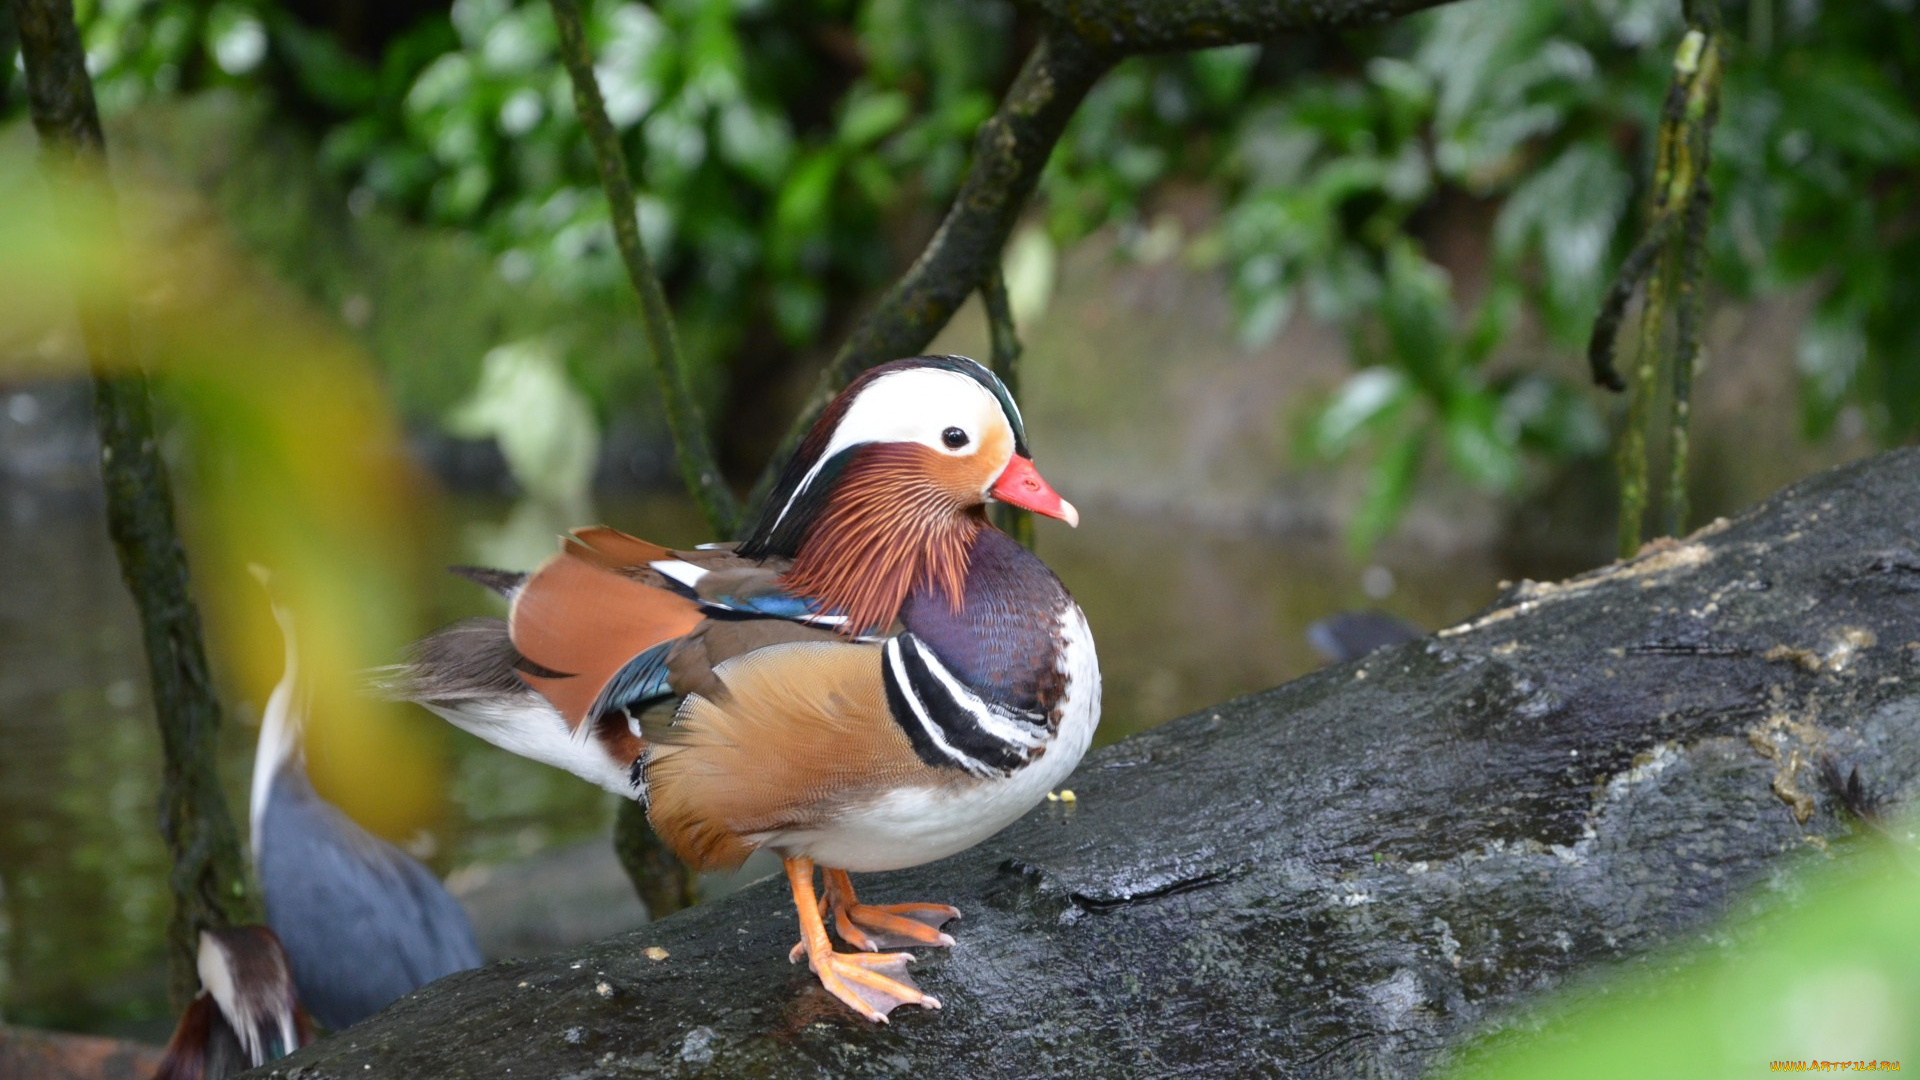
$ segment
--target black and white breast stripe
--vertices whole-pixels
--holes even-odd
[[[981,777],[1003,776],[1026,764],[1050,734],[1043,714],[1016,710],[984,700],[950,672],[934,652],[910,632],[890,639],[884,649],[883,679],[891,713],[908,737],[918,757],[930,766],[956,768]]]

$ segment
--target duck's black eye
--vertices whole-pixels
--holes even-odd
[[[956,450],[966,446],[970,440],[969,435],[959,427],[949,427],[942,432],[942,440],[947,447]]]

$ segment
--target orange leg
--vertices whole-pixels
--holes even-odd
[[[802,938],[790,960],[807,955],[811,969],[830,993],[871,1021],[886,1022],[888,1012],[902,1004],[913,1004],[935,1009],[941,1008],[939,1000],[918,990],[905,970],[912,957],[904,953],[838,953],[832,949],[813,884],[814,863],[807,858],[788,858],[784,860],[798,915]]]
[[[847,871],[827,868],[824,872],[827,903],[833,914],[836,930],[842,940],[858,949],[874,953],[880,949],[922,946],[952,946],[955,940],[939,929],[944,923],[960,917],[959,909],[943,904],[921,903],[870,905],[860,903]]]

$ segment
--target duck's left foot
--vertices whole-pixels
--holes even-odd
[[[901,1005],[911,1004],[934,1010],[942,1007],[938,999],[920,990],[905,971],[913,956],[903,953],[839,953],[833,950],[812,888],[812,861],[790,856],[785,863],[799,916],[802,938],[789,955],[793,962],[804,956],[826,990],[864,1017],[875,1022],[886,1022],[888,1013]],[[910,923],[925,930],[924,923]]]
[[[847,871],[828,868],[825,872],[827,902],[834,918],[835,929],[843,941],[856,948],[868,952],[908,947],[946,947],[954,945],[954,939],[939,929],[946,923],[960,917],[960,910],[949,905],[929,903],[875,905],[859,903]]]
[[[904,953],[838,953],[829,948],[816,956],[809,955],[810,966],[826,990],[871,1021],[886,1022],[888,1013],[901,1005],[910,1004],[936,1010],[942,1007],[938,999],[921,991],[905,970],[914,957]]]

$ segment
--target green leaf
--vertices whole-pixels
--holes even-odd
[[[1457,394],[1448,404],[1441,421],[1447,460],[1453,470],[1484,490],[1501,493],[1511,491],[1517,484],[1520,474],[1517,450],[1517,425],[1501,424],[1497,401],[1483,389]]]
[[[207,14],[206,37],[210,51],[221,69],[231,75],[244,75],[256,69],[267,53],[268,39],[264,24],[250,11],[236,3],[217,3]]]
[[[705,100],[716,104],[738,98],[742,95],[745,64],[738,34],[733,23],[733,4],[727,0],[700,4],[691,27],[683,27],[678,41],[686,51],[685,63],[690,87],[696,87]]]
[[[273,19],[273,39],[300,87],[315,99],[342,113],[354,113],[369,110],[376,105],[377,79],[369,67],[346,53],[332,37],[307,28],[289,16],[274,14]]]
[[[709,147],[705,122],[706,107],[692,97],[683,95],[670,101],[653,112],[641,129],[646,149],[646,165],[649,181],[664,190],[685,185],[707,160]]]
[[[1911,314],[1920,309],[1920,234],[1909,231],[1905,238],[1883,249],[1886,285],[1883,299],[1868,309],[1868,363],[1862,379],[1864,394],[1875,408],[1869,414],[1883,443],[1920,437],[1920,322]]]
[[[1309,309],[1318,318],[1330,321],[1348,321],[1382,302],[1383,282],[1368,253],[1356,245],[1341,245],[1325,253],[1317,264],[1309,264],[1304,274]]]
[[[826,304],[824,291],[816,281],[811,279],[793,279],[776,283],[772,295],[775,322],[783,339],[794,345],[806,344],[817,332],[824,317]]]
[[[1576,143],[1516,187],[1501,210],[1494,229],[1495,257],[1513,265],[1530,252],[1539,254],[1549,324],[1560,343],[1571,346],[1584,340],[1608,279],[1613,241],[1627,207],[1632,181],[1614,153],[1602,145]]]
[[[1445,398],[1455,369],[1454,317],[1450,281],[1445,271],[1425,258],[1411,241],[1402,240],[1389,248],[1384,292],[1379,313],[1387,335],[1391,361],[1412,375],[1430,397]]]
[[[533,72],[542,65],[555,62],[557,51],[557,29],[550,12],[536,7],[524,7],[499,20],[487,30],[478,53],[479,68],[495,78]]]
[[[463,222],[472,218],[486,198],[492,187],[491,174],[485,165],[472,163],[460,167],[440,180],[433,189],[431,205],[436,217],[443,221]]]
[[[794,145],[789,123],[784,115],[764,105],[742,101],[730,104],[720,111],[717,136],[720,157],[766,188],[776,188],[793,157]]]
[[[1295,304],[1295,290],[1276,283],[1249,297],[1237,296],[1237,336],[1243,345],[1251,349],[1258,348],[1272,342],[1286,326],[1292,315]]]
[[[911,101],[904,93],[888,91],[861,95],[851,99],[842,114],[835,139],[840,145],[850,150],[862,149],[881,139],[899,127],[911,113]]]
[[[1589,395],[1556,378],[1538,375],[1526,375],[1515,379],[1499,392],[1499,430],[1518,431],[1520,445],[1563,460],[1597,455],[1606,449],[1609,431]]]
[[[1416,65],[1398,58],[1382,56],[1368,62],[1367,78],[1380,89],[1388,124],[1396,139],[1403,139],[1414,133],[1420,124],[1430,118],[1434,103],[1434,89],[1431,77]]]
[[[462,438],[496,438],[511,473],[523,491],[558,501],[583,499],[589,487],[600,441],[598,425],[586,399],[570,380],[556,348],[549,340],[537,338],[497,346],[484,357],[480,382],[469,397],[452,408],[444,419],[448,431]]]
[[[1708,947],[1672,949],[1620,968],[1598,986],[1586,982],[1535,1012],[1520,1028],[1507,1027],[1465,1049],[1442,1077],[1448,1080],[1609,1080],[1628,1075],[1672,1077],[1740,1077],[1765,1075],[1775,1060],[1836,1062],[1874,1059],[1875,1064],[1901,1062],[1909,1073],[1920,1050],[1920,1029],[1912,1021],[1915,1002],[1920,1002],[1920,925],[1914,918],[1915,878],[1900,843],[1863,844],[1855,858],[1815,857],[1800,862],[1784,883],[1752,890],[1736,910],[1765,905],[1761,913],[1712,930]],[[1896,820],[1888,826],[1894,837],[1905,837],[1913,822]]]
[[[832,148],[806,154],[789,175],[779,194],[773,216],[773,250],[777,259],[790,266],[800,243],[826,228],[831,199],[842,161],[840,154]]]
[[[899,186],[897,176],[877,157],[871,154],[859,154],[848,158],[846,174],[853,183],[861,198],[869,205],[885,205],[892,201]]]
[[[625,129],[643,119],[667,92],[678,59],[675,49],[666,47],[669,34],[658,15],[645,5],[624,2],[607,11],[603,6],[594,11],[606,11],[606,45],[597,50],[596,76],[600,84],[608,116],[616,128]],[[563,96],[570,105],[570,87],[563,89]],[[565,73],[557,73],[564,83]]]
[[[1818,141],[1866,161],[1878,163],[1909,163],[1920,154],[1920,119],[1915,116],[1913,102],[1889,84],[1875,61],[1864,57],[1826,56],[1816,65],[1789,78],[1781,98],[1785,107],[1783,123],[1787,128],[1801,128]]]
[[[1404,514],[1420,471],[1428,433],[1425,424],[1404,432],[1392,441],[1371,466],[1363,494],[1347,529],[1347,542],[1350,553],[1357,559],[1365,559],[1379,541],[1395,528]]]
[[[1349,378],[1315,419],[1311,429],[1311,448],[1321,458],[1336,458],[1350,451],[1365,433],[1401,415],[1414,398],[1414,388],[1403,373],[1393,368],[1376,367],[1363,370]]]
[[[1250,192],[1291,188],[1302,182],[1324,143],[1322,135],[1303,124],[1297,123],[1291,111],[1275,103],[1255,103],[1246,109],[1232,140],[1232,166],[1235,172],[1243,175]]]
[[[1524,298],[1517,282],[1509,275],[1496,275],[1472,319],[1460,344],[1460,356],[1464,367],[1480,368],[1496,350],[1507,341],[1521,317]]]
[[[1834,421],[1854,388],[1867,351],[1866,333],[1863,317],[1857,309],[1826,304],[1812,316],[1802,328],[1796,359],[1802,387],[1802,423],[1804,432],[1811,438],[1823,437],[1831,431]]]
[[[1190,56],[1190,66],[1197,86],[1209,105],[1216,108],[1228,107],[1242,98],[1249,78],[1260,55],[1260,46],[1252,43],[1197,51]]]
[[[442,111],[460,104],[470,92],[474,80],[472,63],[463,53],[447,53],[438,58],[417,76],[406,97],[405,106],[410,113],[421,115]]]
[[[455,0],[449,11],[450,21],[466,48],[476,49],[481,47],[488,29],[511,14],[511,0]]]
[[[1055,290],[1058,271],[1058,250],[1045,228],[1029,225],[1020,228],[1009,241],[1003,255],[1002,264],[1010,311],[1016,326],[1023,332],[1030,332],[1047,310]]]

